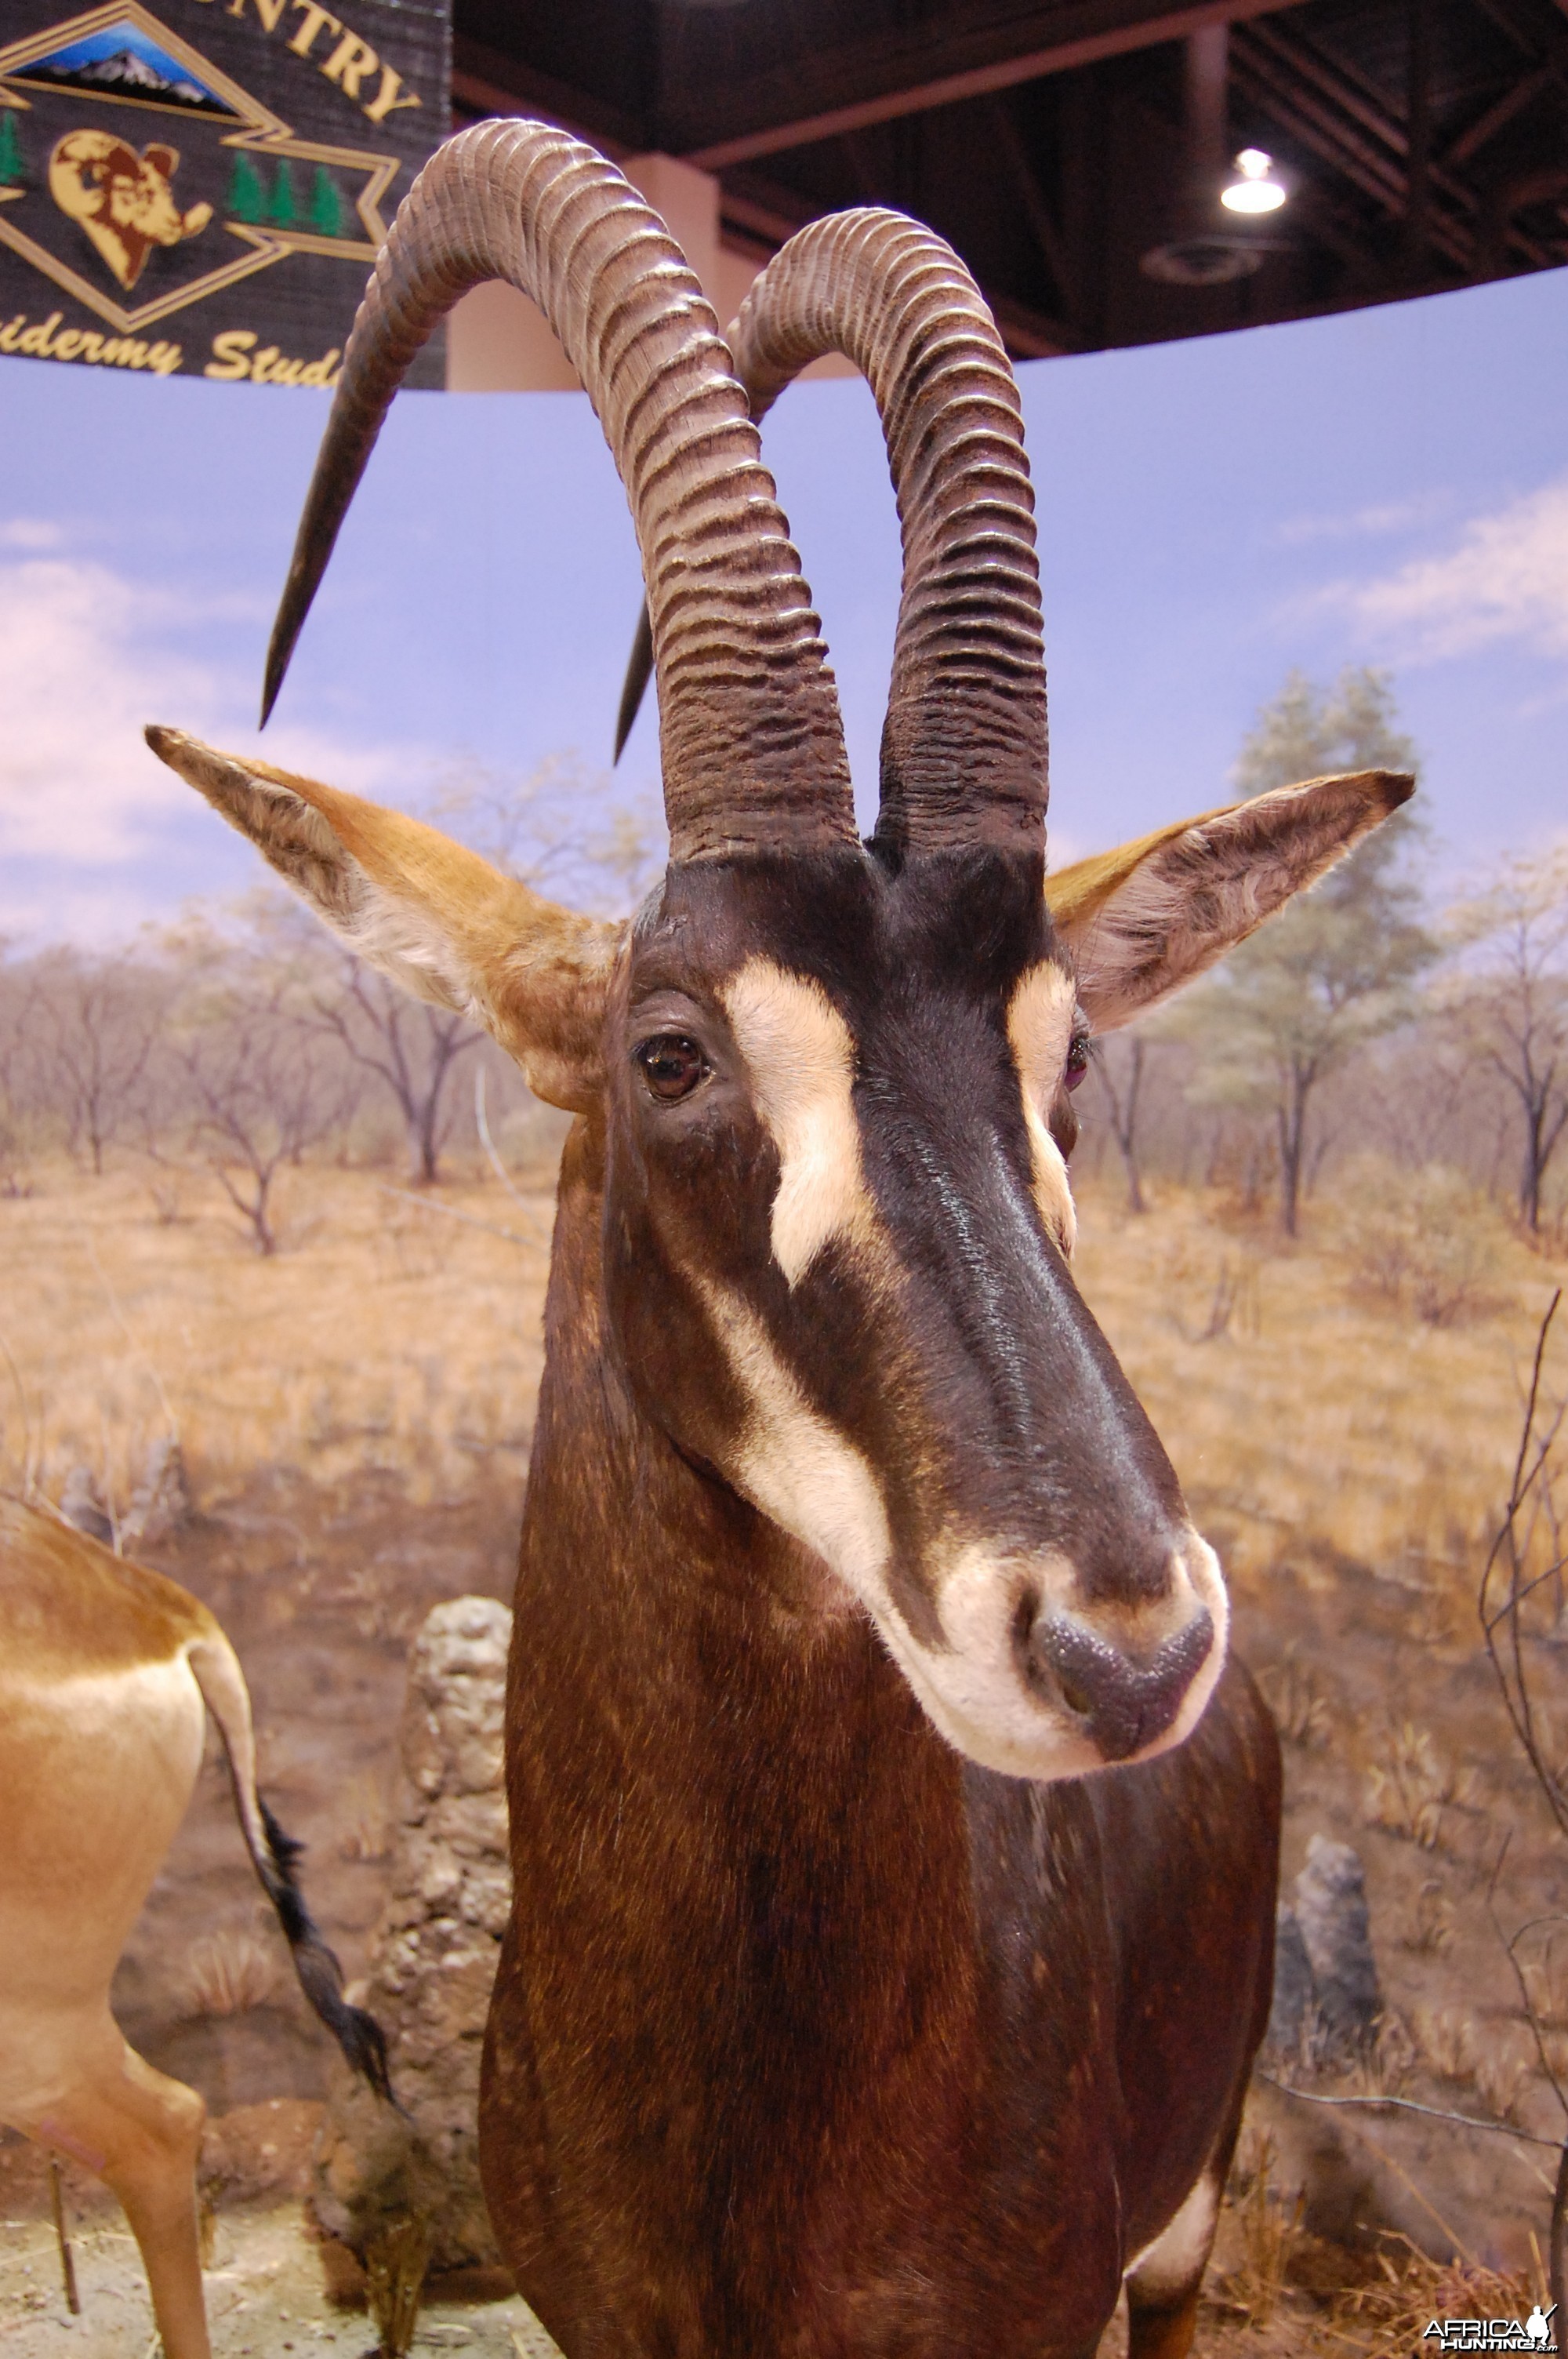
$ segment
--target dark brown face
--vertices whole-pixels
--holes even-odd
[[[1218,1675],[1227,1613],[1217,1563],[1189,1523],[1172,1469],[1068,1273],[1075,1223],[1064,1154],[1085,1046],[1069,968],[1052,940],[1038,863],[1015,853],[930,854],[892,874],[867,854],[698,864],[675,870],[636,926],[611,1023],[607,1261],[612,1320],[632,1383],[672,1440],[811,1549],[866,1608],[937,1726],[966,1754],[1009,1775],[1064,1776],[1160,1749],[1187,1733]]]

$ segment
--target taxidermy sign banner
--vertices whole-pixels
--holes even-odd
[[[421,165],[449,130],[449,0],[118,0],[65,15],[59,0],[5,0],[0,39],[0,352],[93,366],[270,384],[330,386],[385,226]],[[443,384],[443,353],[426,347],[412,382]]]

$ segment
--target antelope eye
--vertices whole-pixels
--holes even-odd
[[[687,1096],[708,1073],[709,1067],[698,1045],[688,1036],[666,1032],[641,1043],[633,1053],[651,1093],[663,1102],[676,1102]]]
[[[1076,1034],[1071,1041],[1066,1058],[1064,1079],[1068,1091],[1076,1090],[1084,1078],[1088,1069],[1090,1051],[1090,1041],[1087,1034]]]

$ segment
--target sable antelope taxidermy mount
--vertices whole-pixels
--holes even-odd
[[[480,2128],[486,2197],[518,2285],[570,2359],[906,2359],[1090,2354],[1127,2279],[1135,2359],[1184,2353],[1270,1985],[1279,1804],[1276,1741],[1246,1673],[1226,1664],[1226,1592],[1162,1450],[1072,1281],[1071,1093],[1093,1031],[1123,1022],[1215,961],[1407,797],[1410,781],[1379,773],[1316,781],[1173,828],[1045,881],[1045,690],[1031,495],[1011,369],[970,276],[942,241],[902,216],[861,211],[803,231],[760,278],[729,343],[666,228],[609,163],[557,130],[513,120],[474,125],[435,155],[399,213],[352,332],[272,645],[268,707],[380,425],[411,356],[465,289],[500,277],[540,303],[595,405],[626,486],[643,556],[671,849],[665,876],[631,922],[600,925],[553,906],[411,819],[160,729],[150,739],[351,946],[417,994],[485,1022],[542,1096],[579,1115],[563,1158],[539,1410],[523,1535],[506,1736],[515,1897],[491,2014]],[[861,366],[879,402],[903,528],[904,571],[875,832],[858,838],[833,679],[752,415],[803,364],[833,348]]]
[[[119,2198],[140,2248],[166,2359],[210,2359],[199,2254],[195,2169],[206,2107],[196,2092],[148,2066],[124,2039],[109,2008],[109,1989],[121,1951],[192,1797],[202,1757],[205,1712],[211,1712],[226,1748],[239,1826],[257,1875],[279,1919],[305,1995],[357,2071],[384,2096],[389,2096],[383,2037],[372,2017],[344,2000],[340,1969],[307,1911],[294,1872],[299,1846],[284,1834],[256,1790],[251,1701],[237,1658],[211,1613],[169,1579],[119,1559],[96,1541],[14,1498],[0,1496],[0,2120],[100,2176]]]

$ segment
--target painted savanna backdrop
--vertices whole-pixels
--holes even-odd
[[[1417,803],[1213,978],[1098,1052],[1081,1091],[1079,1280],[1152,1415],[1233,1584],[1238,1636],[1279,1717],[1287,1767],[1286,1897],[1318,1836],[1360,1857],[1379,1991],[1366,2038],[1337,2053],[1312,2021],[1264,2062],[1228,2197],[1198,2349],[1265,2354],[1410,2348],[1433,2314],[1524,2313],[1539,2292],[1568,2088],[1568,1924],[1560,1929],[1568,1701],[1557,1415],[1568,1385],[1568,1311],[1545,1341],[1530,1442],[1520,1447],[1541,1325],[1568,1264],[1568,843],[1560,742],[1568,652],[1568,478],[1555,395],[1568,354],[1557,280],[1241,338],[1026,369],[1023,399],[1040,499],[1053,699],[1053,843],[1063,860],[1180,815],[1335,767],[1415,767]],[[332,947],[138,746],[147,718],[246,746],[261,647],[322,413],[312,396],[210,387],[76,387],[17,361],[0,386],[0,1488],[48,1501],[183,1580],[223,1618],[255,1693],[265,1788],[308,1850],[308,1888],[351,1977],[362,1971],[387,1885],[397,1721],[409,1638],[442,1597],[507,1594],[534,1416],[554,1175],[565,1124],[460,1022],[402,1001]],[[601,766],[639,591],[624,515],[593,423],[573,397],[400,401],[265,747],[271,757],[420,810],[539,887],[584,909],[629,908],[663,857],[653,734],[644,722],[613,777]],[[363,2347],[364,2321],[333,2309],[301,2201],[330,2066],[255,1906],[215,1756],[115,1985],[128,2036],[207,2097],[217,2348]],[[897,548],[873,415],[858,386],[821,385],[789,395],[767,431],[839,672],[859,786],[870,788],[897,592]],[[65,2324],[39,2166],[13,2143],[1,2149],[0,2353],[143,2349],[145,2307],[113,2210],[70,2180],[87,2309]],[[500,2310],[441,2310],[448,2343],[521,2350]],[[1477,1614],[1484,1587],[1506,1690]]]

